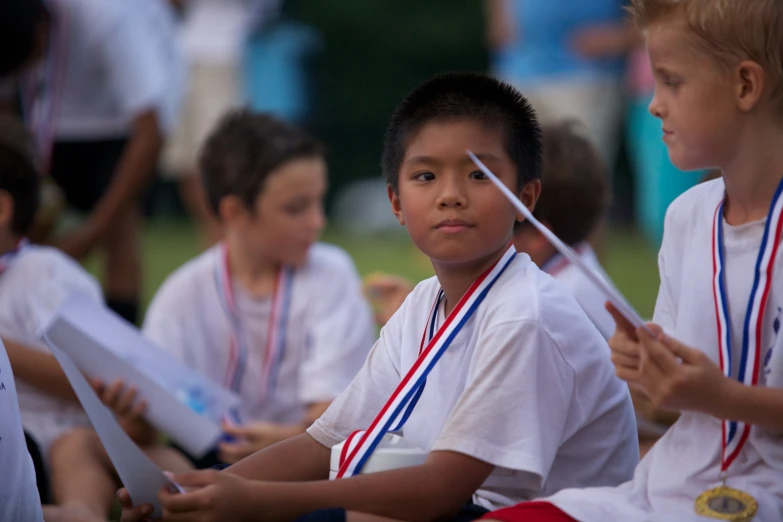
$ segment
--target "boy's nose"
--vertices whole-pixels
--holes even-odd
[[[466,205],[467,201],[464,188],[458,180],[454,179],[449,179],[448,177],[443,181],[442,190],[437,201],[438,206],[443,208],[452,207],[461,207]]]
[[[664,110],[664,106],[659,99],[656,91],[648,107],[649,112],[656,118],[663,119],[665,111]]]

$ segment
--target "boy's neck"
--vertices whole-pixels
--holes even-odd
[[[748,136],[744,144],[740,142],[740,152],[731,164],[727,165],[722,169],[726,190],[726,204],[724,208],[724,217],[729,225],[738,225],[766,218],[773,197],[783,175],[783,129],[761,129],[752,136]]]
[[[462,297],[479,276],[495,264],[505,253],[508,247],[506,245],[501,249],[483,258],[470,263],[460,264],[438,263],[433,260],[433,267],[440,284],[444,292],[445,301],[444,306],[445,315],[448,316]]]
[[[237,282],[243,289],[253,297],[262,297],[273,293],[275,280],[279,269],[279,264],[259,256],[248,249],[245,243],[229,236],[225,241],[229,254],[229,269],[233,280]]]

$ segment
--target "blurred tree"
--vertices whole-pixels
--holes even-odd
[[[379,162],[385,126],[394,107],[411,88],[438,72],[464,70],[486,71],[488,62],[483,37],[482,3],[474,0],[342,0],[331,2],[320,0],[291,0],[285,9],[291,16],[317,28],[323,39],[323,48],[316,58],[311,72],[312,108],[311,122],[313,130],[329,145],[331,195],[352,180],[380,176]]]

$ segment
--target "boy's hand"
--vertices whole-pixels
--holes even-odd
[[[149,518],[153,511],[151,504],[144,504],[134,507],[128,492],[124,487],[118,491],[117,496],[122,508],[121,522],[146,522],[153,519]]]
[[[175,476],[174,481],[187,491],[183,493],[174,493],[162,489],[158,497],[163,509],[163,521],[168,522],[182,522],[186,521],[213,522],[252,520],[262,519],[269,522],[279,518],[265,509],[263,513],[258,512],[258,504],[265,504],[259,497],[259,488],[253,487],[254,483],[233,474],[211,470],[189,472]]]
[[[382,326],[386,324],[391,317],[402,304],[407,296],[413,289],[413,285],[407,280],[398,276],[376,273],[378,274],[372,274],[365,279],[364,286],[364,291],[367,298],[375,311],[375,319],[378,324]]]
[[[699,350],[689,347],[659,331],[653,336],[643,329],[639,329],[637,333],[642,346],[640,353],[639,380],[655,407],[667,409],[697,411],[709,414],[715,410],[716,405],[728,392],[734,381],[725,377],[721,369],[704,353]]]
[[[235,438],[237,442],[221,442],[218,447],[220,460],[228,464],[233,464],[262,449],[287,439],[300,434],[304,431],[304,427],[299,425],[289,425],[261,422],[256,422],[240,426],[224,425],[223,430],[225,434]]]
[[[612,360],[615,366],[617,375],[622,379],[631,385],[639,383],[639,368],[641,347],[636,330],[630,322],[609,302],[606,302],[606,308],[612,316],[616,324],[616,331],[608,341],[608,343],[612,351]],[[660,330],[656,325],[650,325],[650,327]]]
[[[106,406],[112,410],[126,433],[140,446],[153,444],[156,438],[156,432],[143,417],[146,411],[147,405],[145,401],[137,399],[137,390],[132,387],[126,387],[121,379],[108,386],[100,380],[94,379],[92,383],[93,388]]]

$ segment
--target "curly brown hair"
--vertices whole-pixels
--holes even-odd
[[[325,153],[324,145],[302,129],[280,120],[268,114],[242,109],[227,113],[208,137],[200,151],[198,165],[203,185],[212,211],[217,215],[221,199],[231,195],[238,196],[249,209],[253,209],[268,177],[275,169],[290,161],[303,158],[322,157]]]

